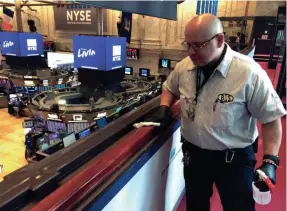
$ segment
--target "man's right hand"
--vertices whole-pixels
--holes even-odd
[[[171,125],[172,119],[172,113],[170,107],[166,106],[167,105],[163,105],[153,111],[148,117],[144,119],[144,122],[149,122],[160,123],[160,128],[166,128],[170,123]]]

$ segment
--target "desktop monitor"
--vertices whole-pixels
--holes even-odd
[[[76,142],[76,140],[75,133],[71,133],[63,138],[64,147],[67,147],[72,144]]]
[[[64,122],[59,120],[55,120],[49,119],[47,121],[47,127],[48,131],[53,132],[60,132],[58,131],[62,130],[66,131],[66,126]]]
[[[140,68],[139,71],[139,76],[144,77],[149,77],[150,73],[150,69],[142,68]]]
[[[171,62],[170,60],[166,59],[159,59],[159,68],[170,68]]]
[[[79,137],[80,139],[85,137],[89,135],[91,133],[90,128],[88,128],[84,130],[79,133]]]
[[[133,75],[133,68],[131,67],[125,67],[125,75]]]

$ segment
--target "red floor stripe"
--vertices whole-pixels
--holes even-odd
[[[256,211],[286,211],[286,120],[285,116],[282,120],[283,135],[282,136],[282,143],[279,154],[281,158],[281,162],[280,167],[277,171],[277,179],[276,190],[272,196],[272,200],[270,204],[265,206],[256,205]],[[258,62],[266,71],[272,82],[274,87],[276,87],[278,80],[278,76],[276,79],[276,75],[279,75],[280,70],[280,66],[278,64],[276,69],[268,69],[268,63],[264,62]],[[214,193],[211,199],[211,211],[221,211],[222,209],[220,198],[215,187],[214,189]],[[256,156],[258,161],[258,165],[260,165],[262,158],[263,154],[263,150],[261,134],[261,129],[260,124],[258,124],[259,134],[260,132],[259,148],[258,152]],[[177,211],[185,211],[186,209],[185,204],[187,199],[184,197],[179,206]]]

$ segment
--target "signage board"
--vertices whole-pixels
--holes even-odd
[[[0,39],[2,51],[2,55],[18,56],[20,55],[19,38],[18,33],[16,32],[0,32]]]
[[[38,56],[43,54],[43,38],[41,34],[33,33],[19,33],[19,37],[20,53],[21,56]]]
[[[8,32],[0,32],[0,39],[2,46],[2,54],[4,55],[17,56],[35,56],[42,55],[43,53],[43,38],[41,34],[33,33],[28,33]]]
[[[55,28],[56,30],[71,31],[71,32],[78,31],[84,32],[82,31],[97,33],[97,9],[94,7],[88,5],[84,5],[81,4],[77,5],[68,5],[64,7],[60,7],[54,6],[53,9],[54,10]],[[104,15],[104,22],[106,22],[106,15]],[[104,24],[104,31],[106,31],[106,24]]]
[[[126,64],[126,38],[118,37],[106,37],[84,36],[77,36],[79,35],[73,37],[74,66],[76,68],[81,68],[98,70],[107,71],[124,67]]]

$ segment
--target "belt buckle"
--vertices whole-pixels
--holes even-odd
[[[231,163],[234,157],[235,151],[233,150],[228,149],[225,154],[225,162],[227,163]],[[231,156],[229,158],[229,150],[231,152]]]

